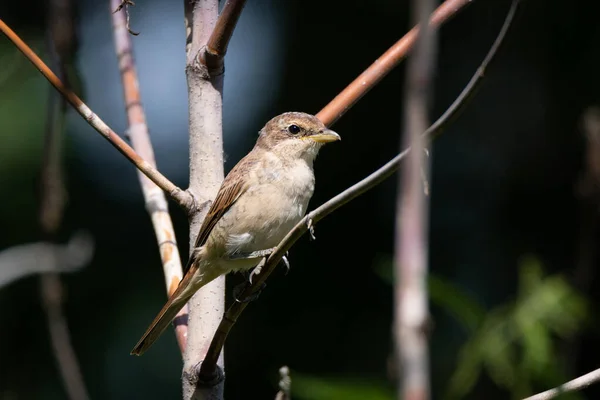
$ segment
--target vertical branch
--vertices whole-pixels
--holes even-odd
[[[579,213],[578,217],[579,227],[577,246],[576,260],[572,276],[573,285],[583,295],[587,295],[595,278],[595,268],[597,257],[598,211],[600,200],[600,108],[596,106],[591,106],[583,111],[581,118],[581,126],[585,140],[584,159],[583,169],[575,186],[575,195],[579,201]],[[563,371],[567,376],[575,374],[580,351],[582,334],[578,332],[565,341],[561,350],[563,362]]]
[[[228,0],[220,17],[218,11],[218,0],[185,0],[186,48],[186,74],[188,86],[189,118],[190,176],[189,190],[200,205],[206,205],[214,198],[224,177],[222,127],[223,60],[231,36],[244,4],[244,0]],[[225,301],[225,277],[220,277],[200,289],[189,301],[189,334],[187,347],[184,357],[183,386],[183,399],[223,399],[223,354],[219,356],[217,369],[209,376],[199,376],[200,365],[208,350],[212,338],[219,324],[224,311]],[[190,215],[190,250],[191,252],[202,222],[209,207],[200,207],[201,211]],[[207,43],[211,44],[210,52],[207,47]]]
[[[153,150],[148,131],[145,114],[142,105],[136,68],[133,56],[133,49],[126,17],[125,10],[117,11],[122,2],[118,0],[110,0],[110,8],[114,11],[112,16],[114,32],[115,47],[121,75],[128,121],[128,132],[134,149],[152,168],[156,168],[156,164]],[[167,292],[169,296],[174,292],[182,277],[182,268],[173,225],[169,214],[168,205],[164,192],[138,169],[138,175],[143,193],[146,207],[152,222],[159,248],[163,267]],[[187,307],[185,307],[178,314],[175,330],[177,341],[182,354],[186,348],[187,330]]]
[[[191,17],[187,22],[191,37],[187,52],[186,73],[188,86],[189,120],[190,181],[189,190],[200,204],[208,204],[215,196],[224,177],[222,137],[222,106],[223,74],[211,76],[208,68],[201,61],[205,45],[216,22],[218,14],[218,0],[185,0],[192,8]],[[225,277],[221,276],[200,289],[189,301],[189,329],[188,346],[184,355],[183,388],[184,399],[223,399],[223,383],[221,378],[215,386],[206,385],[198,380],[198,370],[223,314],[225,305]],[[202,211],[190,217],[190,250],[191,252],[202,222],[209,207],[202,207]],[[223,356],[219,360],[219,366],[223,369]]]
[[[411,148],[404,168],[399,177],[399,191],[397,209],[395,269],[395,339],[398,367],[399,398],[410,400],[429,399],[428,351],[426,329],[428,317],[428,302],[426,289],[427,265],[428,202],[422,180],[427,180],[429,165],[425,143],[421,135],[428,127],[428,110],[431,93],[432,70],[435,58],[435,31],[428,23],[429,16],[433,9],[433,0],[416,0],[412,2],[413,14],[421,26],[414,54],[408,61],[404,100],[404,132],[402,148]]]
[[[48,101],[48,110],[43,160],[41,174],[40,226],[45,236],[55,239],[62,222],[66,199],[62,166],[62,133],[64,129],[64,120],[66,109],[66,101],[51,89]],[[71,341],[67,321],[62,309],[64,289],[58,273],[47,273],[40,276],[40,290],[43,306],[46,313],[52,347],[68,397],[72,400],[84,400],[89,398]],[[74,34],[72,22],[72,5],[69,0],[52,0],[49,4],[49,16],[48,49],[55,65],[61,72],[65,79],[66,63],[71,54],[74,40]]]

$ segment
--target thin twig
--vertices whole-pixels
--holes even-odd
[[[0,29],[25,56],[66,99],[87,122],[151,180],[164,191],[167,195],[188,212],[192,211],[196,208],[194,200],[190,193],[182,190],[170,181],[141,157],[105,123],[73,92],[65,85],[29,47],[21,40],[17,34],[13,31],[0,19]]]
[[[557,387],[523,399],[524,400],[548,400],[556,398],[561,395],[567,393],[581,390],[586,388],[593,384],[600,382],[600,368],[595,370],[563,384]]]
[[[66,104],[63,97],[59,97],[55,91],[51,89],[49,98],[43,161],[41,172],[40,225],[44,235],[50,239],[55,239],[61,226],[67,199],[63,175],[62,156],[62,141],[65,122]],[[48,273],[40,275],[40,292],[48,323],[49,333],[55,359],[69,400],[85,400],[89,398],[75,351],[72,346],[67,320],[63,312],[64,288],[58,273]],[[55,67],[63,74],[62,79],[68,81],[65,73],[67,60],[71,58],[70,50],[73,48],[74,34],[72,27],[72,5],[67,1],[54,0],[50,2],[50,16],[47,46]]]
[[[133,147],[152,167],[156,168],[154,153],[149,134],[144,110],[142,106],[137,73],[133,53],[133,46],[128,31],[127,22],[124,13],[117,12],[112,14],[114,32],[115,48],[122,80],[125,104],[128,120],[128,131]],[[138,175],[143,193],[147,210],[151,219],[157,240],[162,262],[168,297],[174,292],[182,277],[182,267],[173,225],[169,214],[167,201],[164,192],[138,170]],[[175,328],[176,336],[182,355],[186,348],[187,330],[187,323],[178,323]],[[178,313],[176,320],[185,322],[187,315],[187,306]],[[122,0],[111,0],[110,4],[111,10],[121,6]]]
[[[131,0],[118,0],[118,6],[111,0],[111,9],[114,9],[113,14],[117,13],[124,9],[125,17],[125,26],[127,31],[134,36],[138,36],[140,32],[134,32],[130,27],[130,19],[129,6],[135,6],[135,3]],[[116,8],[113,6],[116,5]]]
[[[415,42],[419,28],[417,26],[412,29],[391,47],[342,91],[316,115],[326,125],[331,126],[383,78],[397,66],[411,49]],[[438,27],[474,1],[472,0],[447,0],[439,6],[431,16],[430,23],[432,27]]]
[[[406,149],[379,169],[360,181],[332,198],[314,210],[310,212],[294,227],[279,244],[267,260],[260,273],[253,280],[252,285],[239,294],[238,298],[247,298],[258,291],[286,253],[300,237],[309,230],[309,222],[314,225],[337,209],[378,185],[394,173],[411,149]],[[423,133],[424,139],[432,139],[436,137],[457,117],[475,94],[506,35],[513,20],[517,5],[519,0],[515,0],[496,39],[482,63],[466,86],[455,100],[443,114]],[[202,365],[205,374],[209,375],[214,370],[214,366],[224,344],[228,334],[247,305],[247,302],[236,302],[229,307],[223,318],[213,339]]]
[[[430,158],[425,156],[427,142],[421,134],[429,124],[429,108],[433,91],[432,75],[435,63],[436,47],[436,33],[428,23],[429,16],[434,8],[433,0],[413,0],[412,5],[413,19],[421,25],[414,51],[408,61],[405,84],[404,105],[404,122],[402,142],[402,148],[411,148],[404,167],[398,178],[398,190],[396,212],[395,277],[394,287],[395,307],[394,332],[397,368],[398,397],[409,400],[424,400],[430,398],[427,332],[428,313],[427,275],[428,271],[428,235],[429,203],[422,186],[423,176],[427,179],[429,175]]]

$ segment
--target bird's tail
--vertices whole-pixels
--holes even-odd
[[[158,338],[166,329],[177,314],[184,306],[187,302],[198,289],[215,278],[204,275],[199,283],[197,280],[192,286],[193,273],[187,273],[175,291],[170,297],[134,348],[131,351],[130,355],[142,355]]]
[[[131,355],[142,355],[158,338],[166,329],[177,314],[190,298],[191,296],[176,298],[173,295],[167,302],[153,321],[142,337],[131,352]]]

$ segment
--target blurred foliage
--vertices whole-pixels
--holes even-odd
[[[542,265],[535,257],[530,256],[523,259],[520,266],[519,287],[516,299],[487,311],[473,296],[443,278],[431,274],[429,281],[429,294],[432,303],[440,307],[462,326],[469,336],[459,353],[456,369],[449,382],[446,392],[446,398],[463,398],[472,391],[484,371],[495,384],[511,393],[512,398],[521,398],[534,392],[534,388],[556,386],[567,379],[561,372],[561,361],[558,355],[558,339],[566,339],[575,334],[585,321],[587,305],[585,299],[574,290],[564,277],[557,275],[544,276]],[[376,271],[381,278],[391,284],[393,280],[392,260],[389,259],[376,265]]]
[[[566,379],[561,373],[561,366],[557,346],[557,338],[565,339],[572,335],[581,327],[586,315],[586,302],[561,275],[544,276],[540,262],[532,257],[527,257],[520,267],[519,291],[516,300],[495,308],[486,314],[480,313],[481,307],[475,300],[447,284],[441,284],[438,277],[430,287],[432,300],[446,310],[450,311],[472,335],[460,351],[456,370],[450,381],[447,396],[451,398],[463,397],[474,387],[483,371],[499,386],[509,391],[513,398],[520,398],[531,393],[536,385],[556,386]]]
[[[394,394],[393,390],[384,384],[379,382],[359,380],[347,378],[327,378],[310,376],[292,372],[291,376],[292,382],[292,397],[307,400],[334,400],[338,399],[351,400],[390,400],[394,398]]]

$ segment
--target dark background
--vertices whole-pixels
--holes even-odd
[[[523,0],[515,24],[476,98],[433,146],[430,246],[431,273],[460,287],[489,309],[515,298],[520,261],[524,255],[536,255],[547,273],[576,274],[580,254],[582,206],[575,187],[582,173],[585,146],[580,121],[583,111],[598,102],[600,30],[597,21],[600,3],[594,0],[571,1]],[[258,301],[249,306],[230,335],[226,349],[226,398],[272,398],[277,390],[278,368],[288,364],[294,374],[373,385],[393,394],[388,367],[391,351],[392,287],[377,271],[390,265],[393,250],[396,177],[347,205],[317,225],[315,243],[303,237],[290,252],[291,272],[285,277],[277,270]],[[67,291],[66,311],[73,342],[90,395],[93,399],[179,398],[181,357],[170,331],[141,359],[128,354],[166,298],[156,243],[133,167],[70,109],[68,118],[66,162],[69,202],[62,234],[65,239],[78,229],[90,230],[97,244],[93,262],[80,272],[63,275]],[[409,29],[408,1],[252,0],[247,4],[226,59],[225,126],[226,172],[251,148],[262,125],[275,114],[295,110],[315,113]],[[0,249],[42,239],[37,218],[39,171],[49,85],[4,37],[0,39],[0,137]],[[131,13],[132,28],[142,34],[133,38],[142,94],[160,170],[179,186],[187,187],[187,106],[182,2],[140,1]],[[402,117],[403,64],[360,101],[334,127],[344,140],[325,148],[316,162],[317,188],[310,207],[314,208],[382,165],[398,152]],[[0,289],[0,399],[59,399],[66,398],[51,350],[36,277],[27,277]],[[477,1],[441,28],[432,118],[437,118],[463,88],[484,57],[501,26],[511,1]],[[75,61],[84,101],[117,132],[125,131],[125,116],[107,2],[77,1],[78,52]],[[457,364],[457,352],[469,335],[435,303],[431,344],[432,385],[435,399],[440,396]],[[47,18],[43,1],[1,3],[0,17],[42,56]],[[598,324],[593,317],[599,285],[593,270],[582,295],[588,299],[590,319],[573,347],[579,352],[575,367],[563,375],[566,379],[597,368]],[[468,398],[507,398],[511,396],[484,373]],[[187,255],[187,229],[185,215],[171,206],[181,252]],[[534,388],[539,391],[557,382],[537,382]],[[242,281],[238,275],[229,277],[229,286]],[[582,218],[595,221],[595,211]],[[593,389],[583,394],[594,399]]]

